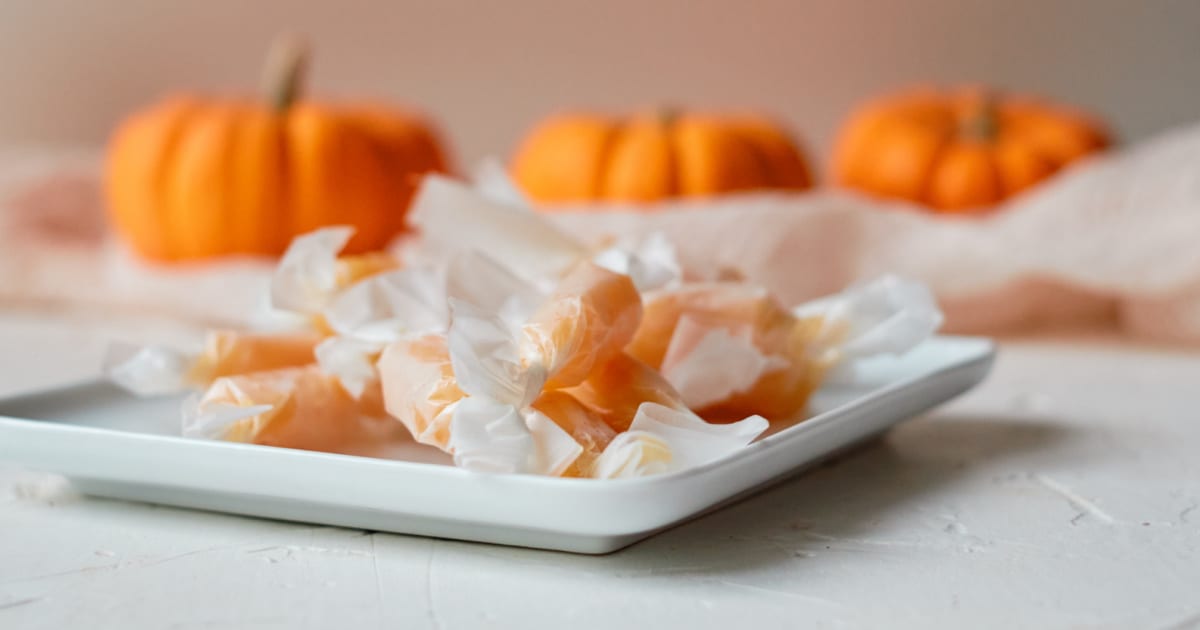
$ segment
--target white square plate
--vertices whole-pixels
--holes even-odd
[[[825,385],[814,397],[807,420],[774,432],[729,457],[680,473],[630,480],[597,480],[478,474],[449,466],[444,454],[415,443],[386,453],[387,459],[178,438],[179,399],[137,399],[102,382],[0,400],[0,459],[68,476],[80,491],[94,495],[267,517],[384,531],[588,553],[611,552],[749,494],[971,388],[988,374],[994,353],[992,342],[978,338],[936,337],[902,357],[867,360],[846,382]]]

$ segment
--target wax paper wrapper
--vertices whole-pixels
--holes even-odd
[[[105,373],[114,383],[135,394],[146,396],[168,394],[189,389],[206,387],[217,378],[254,372],[306,365],[315,361],[314,352],[322,338],[312,333],[261,333],[215,330],[207,333],[200,348],[185,350],[162,346],[136,346],[118,343],[111,345],[106,355],[103,368]]]
[[[383,411],[382,402],[377,395],[354,400],[333,378],[315,366],[307,366],[218,378],[203,394],[196,394],[184,402],[182,432],[185,437],[231,441],[328,452],[344,452],[358,447],[392,439],[397,429],[396,424]]]
[[[352,229],[332,226],[295,238],[269,280],[270,315],[279,327],[295,329],[285,332],[245,332],[218,330],[208,332],[201,348],[185,350],[160,346],[140,347],[114,343],[105,357],[104,372],[118,385],[138,395],[154,395],[207,386],[217,378],[306,365],[316,362],[330,373],[340,377],[348,391],[358,398],[373,381],[372,355],[397,333],[417,327],[444,326],[445,316],[429,305],[444,299],[439,289],[429,288],[436,283],[418,270],[394,270],[399,261],[384,253],[339,258],[338,254],[352,236]]]
[[[386,347],[378,363],[387,409],[408,428],[416,439],[451,452],[459,466],[478,471],[562,475],[584,450],[571,434],[534,404],[548,388],[577,384],[585,378],[592,364],[620,352],[623,338],[632,335],[641,301],[628,278],[585,263],[564,279],[561,287],[541,301],[537,289],[524,285],[488,258],[476,256],[463,259],[473,264],[462,268],[463,282],[471,278],[503,279],[513,291],[462,290],[459,282],[450,282],[451,324],[446,334],[432,333],[400,339]],[[473,295],[482,306],[465,300],[464,295]],[[624,287],[624,293],[614,293],[610,286]]]
[[[437,175],[426,176],[415,198],[410,215],[410,223],[419,236],[401,244],[400,255],[412,264],[443,268],[466,253],[483,254],[540,292],[549,292],[564,273],[582,260],[590,259],[601,267],[630,276],[639,290],[648,290],[678,283],[684,274],[676,258],[674,247],[669,240],[654,232],[624,238],[580,239],[567,235],[543,215],[535,212],[523,195],[494,162],[484,162],[474,187]]]
[[[855,360],[883,354],[903,354],[931,336],[941,324],[943,318],[931,294],[918,283],[891,276],[886,276],[789,310],[763,288],[740,282],[688,284],[647,293],[644,318],[627,350],[631,355],[660,371],[690,409],[711,420],[729,420],[756,414],[778,421],[802,412],[812,392],[836,369],[849,370]]]
[[[597,478],[626,478],[675,472],[703,465],[732,453],[746,446],[764,432],[770,425],[765,418],[753,416],[731,424],[710,424],[691,413],[652,403],[645,403],[640,408],[628,431],[617,436],[596,461],[593,476]]]
[[[439,270],[421,267],[401,267],[398,259],[385,252],[351,256],[339,256],[353,234],[351,228],[335,226],[316,230],[295,239],[284,255],[270,281],[270,304],[277,319],[291,317],[292,324],[326,336],[312,351],[316,361],[324,372],[337,378],[345,390],[356,398],[361,398],[368,389],[378,389],[376,363],[384,346],[406,334],[445,329],[447,321],[445,274]]]

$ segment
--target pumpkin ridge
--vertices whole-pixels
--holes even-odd
[[[1049,173],[1053,174],[1061,170],[1064,165],[1050,152],[1046,151],[1044,147],[1038,143],[1029,141],[1027,137],[1020,136],[1016,136],[1015,142],[1017,142],[1028,148],[1036,156],[1049,166]]]
[[[227,200],[232,198],[236,182],[230,172],[238,169],[231,158],[232,150],[236,149],[235,143],[238,139],[238,113],[231,104],[214,114],[222,118],[221,124],[222,138],[221,145],[223,149],[219,164],[212,166],[222,172],[215,179],[219,182],[215,188],[219,190],[218,198]],[[211,241],[204,246],[205,251],[203,255],[226,254],[238,251],[235,240],[223,237],[218,233]],[[229,226],[234,209],[232,205],[227,203],[213,203],[208,212],[219,215],[217,221],[220,225]]]
[[[763,187],[770,188],[783,187],[785,183],[781,174],[777,173],[768,151],[753,134],[747,133],[737,130],[729,134],[747,149],[747,152],[758,166],[758,170],[762,179],[757,187]]]
[[[739,123],[739,127],[752,144],[763,154],[770,188],[789,191],[801,191],[810,188],[812,184],[812,177],[802,155],[799,140],[790,133],[783,125],[758,116],[748,116],[744,122]]]
[[[667,164],[665,169],[668,179],[666,186],[668,196],[676,196],[680,194],[681,190],[679,167],[678,145],[675,139],[681,112],[676,108],[667,107],[660,109],[657,115],[659,121],[663,128],[663,133],[668,139],[668,150],[666,154]]]
[[[287,244],[298,235],[292,222],[293,213],[293,177],[291,159],[291,133],[288,119],[289,113],[279,114],[272,112],[277,125],[276,141],[274,149],[277,153],[277,176],[275,196],[276,207],[274,211],[277,223],[287,223],[276,235],[283,235],[282,239],[277,238],[271,245],[274,255],[282,254]]]
[[[286,115],[288,140],[286,161],[288,165],[289,185],[288,223],[293,237],[323,226],[322,217],[324,213],[321,200],[317,199],[325,182],[325,174],[322,162],[324,154],[332,150],[336,138],[332,139],[324,128],[328,123],[326,113],[317,111],[312,103],[306,103],[290,108]]]
[[[947,140],[943,140],[935,151],[933,157],[930,161],[930,165],[921,176],[920,191],[915,201],[922,204],[933,205],[932,197],[932,193],[934,178],[948,150],[951,143]]]
[[[619,135],[627,131],[628,125],[623,121],[610,122],[610,128],[598,150],[599,156],[595,166],[596,170],[591,179],[592,190],[587,193],[590,198],[597,198],[605,196],[606,181]]]
[[[158,210],[155,214],[159,221],[159,235],[169,259],[184,258],[179,249],[178,219],[179,209],[173,194],[175,177],[182,158],[180,150],[196,117],[204,112],[200,104],[188,104],[180,113],[167,132],[166,146],[160,166],[155,174],[153,188],[157,202]]]
[[[401,150],[395,144],[395,139],[388,143],[365,117],[369,115],[362,111],[356,111],[351,114],[351,124],[363,137],[370,152],[378,162],[382,163],[386,174],[405,172],[406,169],[397,167],[405,161]],[[389,241],[403,226],[403,214],[396,212],[387,212],[382,227],[385,241]],[[394,200],[389,196],[389,206]]]
[[[750,170],[757,173],[746,172],[750,177],[734,188],[734,192],[746,192],[756,190],[778,188],[774,175],[772,164],[763,147],[751,139],[750,135],[737,128],[729,128],[726,132],[727,138],[732,146],[740,147],[740,151],[749,156],[749,162],[755,166]]]
[[[223,246],[224,252],[241,253],[248,253],[253,250],[249,232],[242,224],[243,219],[241,194],[245,167],[240,158],[245,152],[244,145],[248,143],[247,134],[249,126],[240,105],[236,103],[232,105],[230,131],[226,139],[227,155],[225,162],[226,173],[222,175],[224,198],[234,200],[221,208],[224,220],[224,224],[228,226],[229,234],[224,240]]]
[[[1029,151],[1040,161],[1050,166],[1052,170],[1056,168],[1052,156],[1046,154],[1038,147],[1026,141],[1019,127],[1020,112],[1016,110],[1011,102],[1001,103],[998,109],[998,115],[999,125],[995,143],[998,151],[1009,145],[1018,145],[1023,149]]]
[[[115,220],[115,225],[126,233],[133,249],[144,256],[157,261],[168,261],[173,255],[166,243],[165,223],[161,215],[165,199],[164,182],[169,172],[168,163],[174,152],[175,139],[181,128],[181,120],[192,105],[187,99],[179,98],[166,101],[129,119],[114,135],[109,153],[108,211]],[[144,181],[145,185],[131,186],[133,181]]]
[[[1017,195],[1054,171],[1053,162],[1030,145],[1022,142],[1010,134],[1000,137],[996,149],[996,161],[1000,172],[1005,198]]]
[[[181,140],[181,146],[173,170],[174,176],[169,187],[170,201],[166,214],[172,248],[186,258],[199,257],[228,253],[230,248],[224,232],[229,209],[226,202],[233,187],[226,174],[233,168],[228,159],[230,144],[233,139],[231,121],[235,120],[232,106],[226,102],[217,102],[194,113]]]
[[[834,181],[837,185],[850,187],[862,185],[864,178],[861,173],[863,169],[862,163],[866,161],[865,155],[880,127],[887,123],[886,113],[879,105],[868,107],[860,106],[851,113],[851,123],[845,125],[837,132],[831,153],[832,175]]]
[[[395,211],[396,205],[403,197],[403,192],[392,187],[397,182],[393,174],[397,155],[395,142],[391,142],[362,116],[361,110],[347,108],[342,114],[346,120],[350,137],[357,133],[361,141],[359,157],[362,164],[361,171],[364,181],[370,180],[366,187],[389,191],[374,197],[368,194],[360,199],[360,212],[355,217],[355,225],[361,234],[360,251],[382,250],[400,230],[401,212]]]
[[[233,252],[263,255],[279,255],[284,249],[291,235],[280,230],[280,221],[287,209],[280,204],[283,185],[280,180],[280,149],[282,137],[280,118],[274,111],[242,103],[238,106],[235,138],[232,143],[230,178],[237,183],[231,187],[228,224],[233,235]]]
[[[691,173],[697,158],[703,156],[688,147],[691,142],[696,119],[696,115],[690,113],[676,118],[671,138],[672,152],[676,159],[673,165],[675,172],[675,182],[677,194],[684,197],[701,196],[706,194],[695,185],[695,178]]]
[[[1005,177],[1001,170],[997,146],[994,141],[988,144],[987,151],[987,163],[988,167],[995,191],[995,196],[989,203],[993,205],[1004,200],[1005,192]]]
[[[604,173],[597,199],[618,203],[631,203],[643,208],[645,203],[670,194],[671,171],[674,151],[668,127],[657,113],[652,112],[629,118],[621,132],[615,135],[612,145],[604,157],[606,161]]]
[[[669,139],[671,149],[670,153],[673,159],[671,165],[672,187],[676,195],[685,197],[690,194],[686,187],[685,176],[683,171],[686,158],[684,151],[683,125],[680,124],[680,115],[674,119]]]
[[[951,147],[959,142],[953,134],[940,134],[940,139],[929,162],[929,167],[924,170],[919,188],[920,192],[917,199],[921,203],[932,204],[932,192],[934,177]]]
[[[158,234],[164,248],[168,253],[168,258],[178,258],[177,238],[175,223],[175,202],[171,194],[172,175],[174,174],[181,159],[180,148],[194,119],[201,109],[199,105],[189,104],[173,122],[168,132],[168,138],[165,144],[161,165],[155,173],[155,184],[153,188],[159,210],[155,214],[158,219]]]
[[[740,192],[759,187],[756,180],[760,176],[752,171],[755,166],[754,157],[746,152],[747,147],[733,128],[716,115],[692,115],[681,122],[679,135],[683,165],[683,194],[704,197],[711,197],[718,194]]]
[[[239,166],[234,156],[241,155],[242,131],[244,127],[241,114],[236,104],[230,104],[224,114],[224,139],[222,145],[224,149],[221,164],[224,171],[218,179],[221,183],[219,187],[222,191],[220,198],[227,200],[236,199],[241,183],[235,171],[239,171]],[[244,251],[239,242],[239,236],[235,232],[232,238],[217,236],[209,250],[209,253],[226,254]],[[220,223],[232,232],[236,229],[238,208],[236,203],[214,204],[214,211],[220,214]]]
[[[993,205],[1003,198],[1003,178],[997,167],[997,157],[995,147],[986,142],[974,140],[951,143],[946,155],[932,171],[934,186],[930,194],[931,202],[938,212],[958,213],[979,207]]]

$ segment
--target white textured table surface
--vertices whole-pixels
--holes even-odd
[[[1087,342],[1026,341],[1005,343],[993,377],[970,395],[926,417],[904,424],[868,447],[727,509],[607,557],[588,557],[276,522],[95,499],[52,498],[30,490],[44,479],[23,471],[0,469],[0,628],[369,628],[880,627],[1200,628],[1200,355],[1095,340]],[[168,338],[177,331],[138,323],[123,326],[12,312],[0,318],[0,394],[92,374],[107,336],[145,339]]]

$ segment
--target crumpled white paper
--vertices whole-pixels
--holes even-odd
[[[196,358],[196,355],[160,346],[136,346],[120,343],[112,343],[107,349],[102,362],[102,372],[116,385],[138,396],[158,396],[184,391],[192,385],[187,377]]]
[[[344,287],[338,284],[338,255],[354,233],[350,227],[328,227],[297,237],[289,247],[272,277],[270,289],[271,303],[277,310],[313,316],[320,315],[335,333],[365,341],[385,342],[407,333],[444,329],[448,315],[445,306],[444,279],[438,269],[415,267],[379,272]]]
[[[217,377],[235,371],[246,372],[261,371],[310,364],[313,360],[313,349],[320,336],[308,332],[260,333],[214,329],[207,332],[202,342],[189,349],[155,346],[136,346],[118,342],[109,345],[102,364],[103,371],[111,382],[138,396],[164,395],[207,386]]]
[[[272,278],[270,294],[272,306],[279,310],[309,316],[320,316],[335,334],[321,343],[315,350],[317,364],[326,372],[338,378],[344,389],[356,398],[361,397],[367,386],[378,379],[374,364],[384,346],[404,335],[445,329],[448,319],[444,272],[436,268],[412,267],[375,273],[346,286],[338,286],[338,256],[353,234],[353,229],[345,226],[319,229],[299,237],[290,245]]]
[[[555,227],[542,216],[491,198],[467,185],[439,175],[430,175],[425,177],[412,203],[408,217],[410,223],[421,235],[416,254],[423,263],[442,263],[468,250],[484,253],[525,280],[548,290],[547,284],[579,260],[587,257],[589,250]]]
[[[481,252],[472,250],[462,252],[447,263],[443,301],[456,300],[495,314],[503,320],[512,323],[522,322],[531,315],[546,297],[548,293],[527,282],[495,260]]]
[[[760,416],[752,416],[737,422],[726,424],[710,424],[691,412],[678,410],[654,403],[643,403],[639,408],[629,430],[617,436],[595,461],[592,477],[606,479],[636,477],[668,473],[700,466],[717,460],[745,447],[767,430],[769,422]]]
[[[294,239],[282,258],[272,278],[270,286],[271,303],[276,309],[297,313],[312,315],[320,314],[333,298],[338,290],[336,262],[338,255],[353,235],[353,227],[339,226],[320,229]]]
[[[903,354],[932,336],[942,323],[942,315],[933,297],[922,284],[886,275],[875,280],[850,287],[840,293],[796,307],[792,314],[802,319],[815,318],[819,327],[806,345],[803,356],[814,362],[829,377],[844,378],[853,374],[853,361],[883,354]],[[753,321],[731,326],[729,322],[711,323],[684,313],[676,323],[659,368],[664,377],[679,393],[689,408],[699,410],[752,390],[764,377],[804,360],[783,347],[772,350],[756,341]],[[746,284],[699,284],[684,286],[708,290],[733,304],[755,297],[767,298],[769,294],[763,289]]]
[[[408,220],[421,234],[419,243],[408,243],[408,259],[422,263],[446,264],[468,250],[485,255],[541,291],[549,291],[558,277],[577,262],[590,258],[601,267],[630,276],[641,292],[669,286],[679,281],[683,274],[670,241],[660,234],[621,240],[598,250],[562,232],[545,215],[534,212],[526,197],[495,161],[486,161],[478,170],[474,188],[434,174],[425,179],[413,203]]]
[[[709,327],[685,315],[676,326],[660,370],[663,375],[679,393],[688,408],[700,409],[750,389],[766,374],[786,366],[786,361],[782,358],[763,354],[754,344],[751,337],[753,333],[749,326],[733,332],[724,327]]]
[[[458,402],[451,424],[450,445],[456,466],[477,472],[541,474],[555,476],[561,475],[582,452],[582,447],[555,423],[536,410],[519,408],[479,396],[474,396]]]
[[[406,268],[375,274],[355,283],[336,294],[321,311],[327,323],[337,334],[361,340],[385,343],[405,334],[444,330],[448,318],[444,281],[436,270],[424,268]]]
[[[891,275],[885,275],[877,279],[852,286],[835,295],[803,304],[793,309],[796,315],[802,317],[820,317],[823,323],[813,346],[813,352],[823,360],[833,363],[884,354],[902,355],[934,334],[943,322],[943,316],[933,296],[923,284]]]
[[[379,377],[376,362],[386,344],[381,342],[361,339],[350,336],[333,336],[324,340],[315,347],[314,352],[316,361],[321,370],[336,377],[343,388],[355,399],[359,399],[371,384],[377,382]]]
[[[674,455],[670,446],[663,438],[652,433],[644,431],[628,430],[614,437],[602,453],[593,463],[591,478],[610,479],[630,478],[664,474],[670,471],[675,463]]]
[[[512,207],[532,212],[532,203],[526,195],[512,179],[501,162],[494,158],[487,158],[481,162],[475,171],[472,179],[475,190],[485,197],[502,204]]]
[[[620,240],[617,244],[601,251],[591,259],[594,263],[611,271],[630,276],[636,288],[641,292],[645,292],[678,286],[683,277],[683,272],[677,258],[674,246],[661,232],[653,232],[642,238],[628,238]]]
[[[546,369],[537,358],[526,352],[526,345],[521,330],[498,316],[465,302],[451,300],[452,321],[447,339],[451,363],[460,388],[470,395],[483,397],[520,408],[528,406],[538,395],[547,378]]]
[[[249,396],[230,379],[219,379],[213,384],[212,397],[197,392],[187,397],[182,405],[182,435],[189,438],[246,442],[261,429],[261,425],[267,421],[267,415],[277,406],[273,404],[253,404]],[[236,430],[240,422],[246,425]]]
[[[467,396],[457,404],[451,421],[449,445],[457,466],[482,472],[509,472],[559,476],[582,452],[582,447],[561,427],[530,406],[540,394],[547,376],[545,366],[527,350],[520,328],[496,315],[465,302],[451,299],[452,320],[447,338],[451,362],[458,386]]]
[[[406,335],[446,330],[449,318],[448,303],[453,300],[476,305],[485,311],[496,313],[505,322],[523,321],[544,298],[545,293],[490,256],[471,249],[457,248],[453,256],[443,257],[427,265],[380,272],[345,287],[338,287],[337,274],[338,254],[352,235],[352,229],[339,227],[321,229],[298,238],[285,255],[273,279],[271,293],[274,307],[312,316],[320,315],[336,336],[322,343],[317,352],[317,361],[324,371],[337,377],[345,389],[357,398],[376,377],[374,364],[384,346]],[[503,208],[473,193],[485,214],[498,208],[504,213],[526,214],[532,222],[545,222],[523,207]],[[516,203],[521,201],[515,188],[505,193],[506,179],[489,168],[492,194],[506,194]],[[491,251],[507,252],[507,245],[491,240]]]

